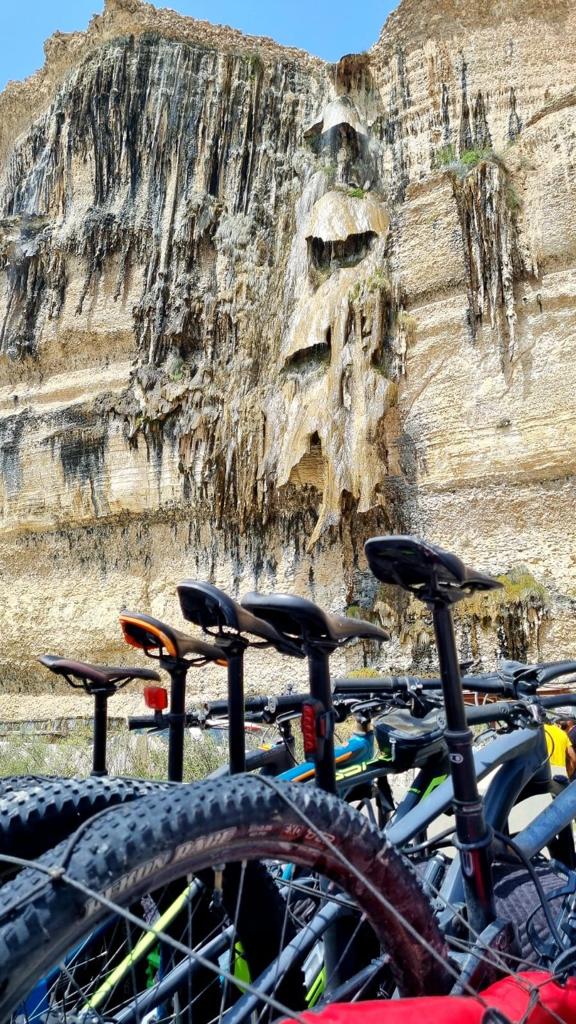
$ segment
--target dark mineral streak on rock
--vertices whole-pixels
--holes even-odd
[[[473,142],[473,137],[468,96],[467,67],[465,60],[463,58],[461,70],[461,111],[459,137],[459,151],[463,152],[472,148]]]
[[[447,84],[442,82],[441,95],[441,116],[442,140],[444,145],[449,145],[451,140],[450,104],[449,90]]]
[[[520,134],[522,130],[522,123],[517,111],[517,106],[516,93],[514,87],[510,86],[509,97],[510,110],[508,128],[508,135],[511,142],[513,142]]]
[[[488,124],[485,102],[482,92],[478,92],[474,104],[473,114],[474,136],[474,144],[480,150],[489,150],[492,144],[490,132]]]
[[[71,407],[62,414],[56,414],[53,418],[52,429],[47,440],[52,454],[57,456],[61,465],[65,483],[69,486],[88,487],[95,514],[100,515],[107,511],[107,505],[104,475],[106,455],[108,444],[108,425],[106,419],[102,418],[98,409],[77,407]]]
[[[0,420],[0,471],[4,484],[6,496],[10,497],[16,495],[20,488],[22,480],[20,457],[20,446],[23,432],[27,423],[28,417],[26,412]]]
[[[451,175],[462,232],[469,304],[469,326],[472,339],[475,340],[487,312],[491,327],[500,327],[500,318],[503,313],[503,331],[506,339],[502,345],[503,359],[514,353],[515,316],[514,282],[527,271],[519,245],[515,211],[511,206],[507,172],[501,164],[490,159],[481,161],[474,170],[462,178],[456,174]]]

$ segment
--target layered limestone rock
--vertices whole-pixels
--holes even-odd
[[[503,599],[463,610],[458,621],[464,652],[488,665],[498,656],[562,658],[576,649],[573,555],[575,306],[574,185],[576,16],[567,0],[502,3],[461,0],[402,0],[373,49],[330,66],[297,51],[153,8],[139,0],[110,0],[85,34],[52,38],[44,70],[0,96],[0,547],[4,624],[0,658],[3,681],[16,689],[46,685],[34,667],[34,655],[48,649],[94,659],[124,657],[115,618],[125,604],[180,621],[173,589],[182,576],[208,578],[236,595],[255,587],[303,592],[332,609],[373,616],[391,627],[394,639],[381,654],[360,643],[349,651],[347,664],[402,668],[433,664],[430,624],[418,608],[370,578],[361,550],[366,536],[391,530],[421,533],[504,579]],[[253,655],[253,686],[278,686],[297,670],[266,655]],[[192,680],[193,692],[221,689],[221,675]]]

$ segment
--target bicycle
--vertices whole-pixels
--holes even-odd
[[[245,860],[253,853],[337,878],[347,898],[335,897],[332,890],[302,883],[300,889],[320,907],[256,984],[245,983],[246,990],[225,1015],[228,1021],[244,1019],[259,998],[272,986],[279,970],[300,962],[338,915],[348,913],[358,905],[384,947],[391,951],[393,976],[404,992],[449,989],[454,975],[475,981],[479,961],[489,960],[493,971],[511,947],[505,941],[498,950],[494,939],[506,933],[490,921],[494,889],[489,874],[491,862],[481,806],[476,796],[472,803],[473,836],[469,846],[459,837],[465,865],[475,859],[487,868],[488,889],[478,895],[475,876],[467,874],[467,927],[474,942],[477,930],[473,916],[488,918],[482,942],[462,959],[453,949],[449,960],[447,940],[456,941],[445,921],[441,928],[403,859],[385,844],[371,824],[334,797],[306,787],[292,787],[267,778],[245,777],[179,788],[172,807],[161,806],[157,798],[144,798],[139,808],[149,812],[146,824],[134,805],[119,818],[111,811],[87,826],[84,836],[76,837],[63,863],[61,850],[46,859],[42,867],[48,871],[61,864],[59,879],[83,894],[64,907],[53,886],[43,894],[31,881],[34,871],[23,872],[18,880],[6,887],[5,896],[29,901],[26,913],[0,929],[0,947],[8,953],[8,939],[21,949],[24,937],[32,938],[26,922],[53,921],[52,915],[59,907],[59,942],[63,949],[75,934],[117,909],[94,883],[87,891],[81,872],[88,869],[89,851],[98,848],[102,853],[101,863],[93,866],[92,882],[105,877],[117,887],[108,893],[128,903],[149,887],[151,876],[159,887],[177,871],[185,874],[216,865],[213,892],[220,893],[227,858]],[[416,583],[431,587],[441,577],[440,597],[453,599],[476,582],[485,587],[489,579],[472,573],[447,554],[421,544]],[[533,857],[573,817],[576,798],[568,789],[515,840],[516,848]],[[172,969],[179,977],[167,973],[138,1003],[140,1010],[173,996],[193,973],[192,962],[206,969],[211,960],[165,933],[161,940],[183,958]],[[454,773],[456,794],[464,792],[464,807],[474,791],[471,746],[465,729],[448,729],[452,753],[468,752]],[[448,659],[450,635],[439,631],[447,713],[465,718],[459,699],[457,661]],[[225,995],[223,1010],[238,980],[223,964],[212,961],[213,972]],[[514,751],[536,751],[542,734],[535,727],[516,738]],[[22,973],[6,983],[3,1006],[14,1006],[18,984],[22,995]],[[55,948],[48,954],[36,931],[32,972],[37,971],[40,957],[54,957]],[[368,967],[370,979],[388,971],[382,962]],[[381,882],[395,884],[395,902],[382,893]],[[133,834],[130,852],[119,842],[128,826]],[[448,901],[449,925],[464,916]],[[336,988],[338,993],[360,984],[357,976]],[[420,816],[435,799],[441,788],[416,810]],[[87,917],[80,925],[72,908],[82,907]],[[510,793],[495,801],[504,815]],[[462,831],[462,805],[456,805],[456,826]],[[286,1013],[289,1008],[266,996],[267,1003]],[[524,781],[509,771],[510,789]],[[109,864],[114,834],[117,861]],[[148,833],[147,849],[139,839],[144,827]],[[131,912],[121,911],[124,921],[135,922]],[[404,539],[391,538],[393,544],[408,545]],[[500,749],[505,768],[512,764]],[[443,601],[440,611],[446,613],[449,602]],[[446,614],[434,616],[446,625]],[[407,580],[414,585],[413,569]],[[361,984],[366,985],[366,966]],[[563,878],[574,879],[567,870]],[[496,743],[510,742],[509,736]],[[322,925],[317,921],[324,910]]]
[[[84,822],[107,807],[133,800],[144,794],[167,790],[168,784],[141,779],[108,778],[106,758],[108,701],[123,687],[134,680],[144,680],[147,692],[164,693],[151,684],[161,682],[158,673],[148,668],[103,666],[45,654],[38,661],[74,688],[83,690],[94,700],[92,759],[92,770],[90,779],[27,776],[0,780],[0,851],[6,855],[38,856],[63,839]],[[178,713],[183,701],[186,674],[190,667],[212,662],[227,664],[225,651],[183,633],[150,617],[141,616],[136,622],[124,613],[125,632],[133,646],[141,646],[138,640],[145,628],[149,641],[152,631],[160,629],[162,642],[168,645],[159,662],[171,675],[168,769],[169,780],[179,780],[182,776],[184,721]],[[243,624],[258,625],[247,613],[243,613]],[[0,870],[0,877],[14,873],[14,865]],[[260,623],[260,631],[271,636],[274,632],[264,623]]]

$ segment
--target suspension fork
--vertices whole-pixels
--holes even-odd
[[[478,789],[473,759],[472,732],[467,726],[458,657],[450,605],[437,597],[432,603],[434,629],[439,656],[446,721],[445,738],[449,753],[450,771],[453,783],[456,836],[455,844],[459,851],[470,927],[478,935],[496,917],[491,868],[491,853],[492,831],[485,821],[483,805]]]

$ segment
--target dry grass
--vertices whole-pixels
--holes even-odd
[[[82,723],[67,737],[55,741],[49,736],[30,737],[15,733],[0,742],[0,771],[3,776],[41,774],[63,777],[86,776],[90,774],[92,759],[92,741],[90,728]],[[167,774],[167,740],[159,735],[119,733],[110,736],[108,747],[108,770],[111,775],[164,780]],[[184,764],[184,778],[191,781],[202,778],[227,762],[227,745],[216,740],[215,735],[208,733],[199,737],[186,736]]]

